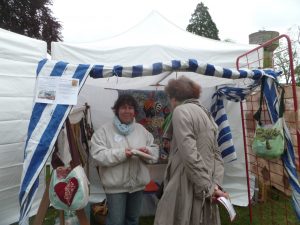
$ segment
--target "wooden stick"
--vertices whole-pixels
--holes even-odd
[[[64,210],[59,210],[59,215],[60,225],[65,225],[65,221]]]
[[[47,212],[48,208],[50,204],[49,193],[49,188],[50,180],[47,180],[46,183],[46,187],[41,201],[39,207],[38,211],[34,219],[33,225],[42,225]]]
[[[87,217],[84,211],[84,209],[79,209],[81,210],[77,210],[76,213],[78,220],[80,225],[89,225],[89,222]]]

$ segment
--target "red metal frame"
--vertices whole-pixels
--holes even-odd
[[[249,206],[251,203],[250,183],[249,174],[248,162],[247,155],[247,148],[246,139],[245,128],[244,119],[245,121],[243,110],[242,102],[240,102],[241,114],[242,121],[243,135],[243,139],[244,147],[245,155],[244,153],[245,159],[246,171],[247,183],[248,201]],[[252,223],[252,207],[249,207],[249,211],[250,223]]]
[[[300,166],[300,134],[297,125],[298,120],[297,113],[298,109],[297,102],[296,86],[293,61],[292,47],[290,38],[286,35],[281,35],[277,37],[270,40],[238,57],[236,61],[236,65],[237,69],[242,67],[246,67],[251,68],[251,65],[255,63],[259,68],[263,68],[263,62],[264,58],[260,56],[260,51],[265,47],[267,47],[274,43],[280,41],[278,40],[286,39],[287,43],[287,48],[289,59],[291,78],[294,110],[296,123],[295,128],[296,128],[297,146],[299,164]],[[250,224],[253,220],[253,213],[251,201],[250,185],[249,166],[248,155],[256,158],[254,165],[257,169],[256,174],[259,178],[260,174],[258,170],[260,166],[258,160],[256,156],[250,154],[247,148],[247,141],[248,137],[246,137],[246,129],[244,111],[243,104],[242,101],[240,105],[241,109],[241,113],[243,132],[243,137],[245,153],[246,172],[248,193],[249,210]],[[250,54],[254,54],[257,53],[257,58],[251,61],[249,59]],[[287,223],[288,223],[287,205],[285,203],[285,215]],[[275,165],[276,163],[268,161],[268,168],[271,168],[271,164]],[[241,59],[244,59],[246,61],[246,65],[241,65]],[[272,218],[276,217],[275,216],[272,206],[271,210]],[[276,174],[274,171],[269,171],[270,176]],[[282,176],[284,175],[284,170],[282,166]],[[260,211],[261,217],[263,217],[263,212]],[[255,111],[252,106],[252,114],[254,110]],[[270,178],[270,187],[272,184]],[[265,119],[269,116],[265,115]],[[286,190],[284,186],[284,193]],[[277,185],[282,185],[281,183]],[[281,174],[277,175],[281,176]]]

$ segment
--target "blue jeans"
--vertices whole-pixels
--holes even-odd
[[[143,196],[143,191],[136,191],[138,192],[131,193],[125,192],[127,193],[106,194],[107,201],[108,207],[108,215],[106,219],[106,225],[138,225],[139,223],[139,217],[141,212]]]

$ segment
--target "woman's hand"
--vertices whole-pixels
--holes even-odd
[[[127,158],[131,158],[133,154],[131,150],[132,149],[126,148],[125,149],[125,154]]]
[[[229,199],[229,194],[226,192],[225,192],[218,187],[220,186],[215,186],[213,195],[212,196],[212,200],[213,202],[217,202],[217,198],[220,197],[224,197],[228,199]]]
[[[138,150],[147,154],[150,154],[148,149],[145,147],[141,147],[139,148],[138,149]]]

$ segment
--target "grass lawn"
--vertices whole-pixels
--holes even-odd
[[[265,225],[273,225],[300,224],[297,220],[295,215],[290,206],[290,204],[287,204],[289,212],[289,215],[285,216],[282,212],[282,208],[280,206],[284,207],[286,201],[280,199],[275,202],[280,205],[278,206],[272,202],[264,203],[260,203],[253,206],[253,218],[252,223],[250,223],[249,214],[249,207],[242,207],[234,206],[237,213],[236,221],[230,222],[229,217],[227,213],[223,207],[220,207],[220,210],[222,225]],[[47,215],[43,224],[46,225],[54,225],[56,219],[58,215],[57,211],[52,208],[49,208]],[[140,221],[140,225],[152,225],[154,219],[153,215],[148,217],[141,217]],[[33,221],[33,218],[30,219],[30,225]],[[276,205],[276,209],[272,206]]]
[[[299,225],[300,223],[300,222],[297,222],[295,215],[289,215],[289,219],[287,223],[285,216],[281,218],[280,217],[276,219],[276,217],[275,216],[276,221],[272,221],[271,218],[270,214],[265,215],[263,219],[260,218],[258,212],[259,214],[260,208],[261,206],[257,205],[253,207],[253,220],[251,224],[250,222],[249,215],[249,211],[248,207],[239,207],[235,206],[235,209],[237,213],[237,215],[236,219],[232,222],[230,222],[229,217],[226,210],[222,207],[222,209],[220,206],[221,224],[224,225],[276,225],[284,225],[288,224]],[[143,217],[145,218],[141,218],[140,225],[153,225],[153,221],[154,217]],[[265,207],[269,206],[268,203],[263,203]],[[268,205],[268,206],[265,205],[266,204]]]
[[[220,210],[222,225],[270,225],[282,225],[291,224],[295,225],[300,224],[297,220],[295,214],[292,209],[289,200],[280,196],[276,196],[276,199],[272,199],[265,203],[260,203],[253,206],[253,220],[250,224],[249,215],[249,207],[242,207],[234,206],[237,213],[237,216],[234,222],[230,222],[229,217],[227,213],[223,207],[220,207]],[[53,208],[49,208],[48,212],[43,224],[46,225],[55,225],[55,220],[58,216],[58,211],[54,210]],[[141,217],[140,221],[140,225],[153,225],[154,216],[150,216],[148,217]],[[34,217],[30,219],[30,224],[33,224]]]

